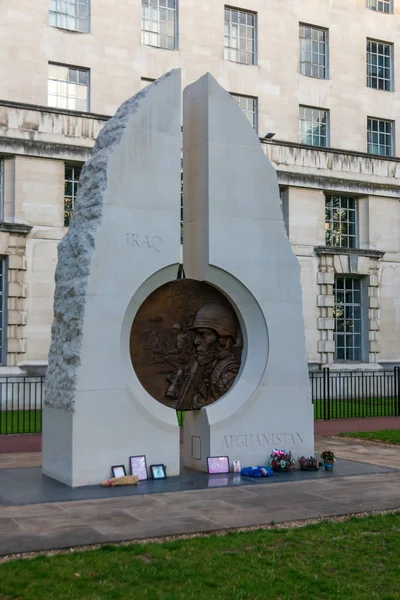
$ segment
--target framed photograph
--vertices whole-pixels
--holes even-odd
[[[150,467],[150,471],[152,479],[156,480],[160,479],[164,479],[167,477],[166,473],[166,469],[165,465],[161,464],[157,465],[151,465]]]
[[[242,472],[241,471],[240,461],[236,460],[235,459],[232,463],[233,467],[233,472],[238,473]]]
[[[143,454],[143,456],[133,456],[129,457],[131,472],[132,475],[137,475],[139,481],[148,479],[146,458]]]
[[[229,456],[222,456],[220,457],[208,457],[207,459],[208,469],[208,473],[213,474],[225,473],[229,473]]]
[[[125,465],[118,465],[116,466],[112,466],[111,469],[112,473],[112,477],[115,478],[121,477],[126,475]]]

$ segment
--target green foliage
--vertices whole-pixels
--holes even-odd
[[[282,529],[278,528],[170,541],[159,544],[137,544],[121,547],[106,546],[99,550],[13,561],[0,565],[0,599],[5,600],[179,600],[366,600],[395,600],[400,598],[399,586],[400,576],[400,513],[390,515],[356,518],[336,523],[326,521],[298,529]]]
[[[0,434],[37,433],[41,433],[41,410],[23,410],[19,411],[0,411]]]
[[[397,416],[397,411],[395,399],[390,398],[380,399],[371,398],[369,399],[331,399],[329,408],[329,419],[346,418],[357,418],[383,416]],[[325,416],[328,417],[324,412],[324,400],[317,400],[313,402],[314,414],[314,419],[324,419]],[[325,406],[325,411],[328,411],[328,401]]]
[[[383,430],[379,430],[370,432],[350,432],[340,433],[339,436],[344,437],[349,437],[361,439],[365,439],[375,441],[379,441],[387,443],[396,444],[400,444],[400,429],[387,429]]]

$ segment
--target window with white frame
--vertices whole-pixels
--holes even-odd
[[[90,0],[49,0],[49,25],[56,27],[85,33],[89,32],[90,8]]]
[[[301,74],[317,78],[327,78],[328,54],[328,33],[326,29],[300,24],[300,46],[299,69]]]
[[[393,0],[367,0],[367,8],[374,10],[378,12],[387,13],[393,13]]]
[[[237,101],[240,107],[243,111],[247,117],[256,132],[258,128],[258,114],[257,116],[258,109],[258,105],[257,98],[248,96],[243,96],[235,94],[231,94],[233,98]]]
[[[392,121],[379,119],[371,117],[367,119],[367,152],[371,154],[387,156],[394,156],[394,122]]]
[[[177,0],[142,0],[142,28],[141,39],[143,44],[171,50],[175,50],[178,46],[177,37],[178,22],[177,15]]]
[[[299,131],[300,143],[323,147],[327,147],[329,144],[328,134],[329,136],[329,111],[324,109],[304,106],[300,106]]]
[[[4,164],[3,160],[0,159],[0,221],[3,221],[4,217]]]
[[[68,227],[71,221],[78,189],[79,179],[81,174],[82,168],[81,166],[71,165],[65,164],[64,198],[64,226]]]
[[[54,64],[50,63],[48,77],[48,105],[62,109],[67,109],[85,112],[89,111],[89,70],[83,68]]]
[[[393,91],[393,44],[367,39],[367,55],[366,59],[367,65],[367,86],[374,89],[389,91]]]
[[[342,361],[362,361],[362,291],[361,278],[345,277],[336,277],[334,285],[334,315],[335,327],[334,331],[335,351],[335,360]]]
[[[256,64],[256,14],[228,7],[225,7],[224,40],[224,58],[231,61],[251,65]]]
[[[7,265],[5,257],[0,257],[0,365],[5,365],[7,361],[6,360],[6,344],[7,318]]]
[[[356,198],[345,196],[327,195],[325,198],[325,216],[326,238],[326,246],[330,247],[345,248],[357,248],[357,227],[358,203]]]

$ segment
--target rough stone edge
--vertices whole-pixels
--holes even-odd
[[[92,152],[92,156],[85,164],[82,171],[71,224],[67,233],[58,246],[58,260],[55,276],[54,316],[48,366],[44,391],[44,406],[68,412],[74,412],[77,376],[81,361],[82,335],[85,311],[87,289],[96,234],[100,226],[103,212],[103,201],[107,188],[107,170],[109,158],[120,143],[129,121],[138,111],[141,104],[146,98],[150,90],[177,71],[172,70],[139,92],[121,105],[114,116],[106,124],[99,134]]]

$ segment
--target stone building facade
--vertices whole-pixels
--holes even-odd
[[[260,136],[263,149],[277,170],[288,235],[301,266],[307,353],[310,367],[367,368],[389,367],[400,362],[400,155],[395,143],[400,131],[399,107],[400,47],[395,38],[400,25],[400,0],[244,0],[226,3],[221,0],[96,0],[25,0],[0,4],[0,284],[1,333],[0,374],[15,374],[45,367],[50,340],[57,245],[67,230],[82,164],[86,161],[99,131],[121,102],[167,71],[180,66],[185,87],[208,71],[236,98]]]

